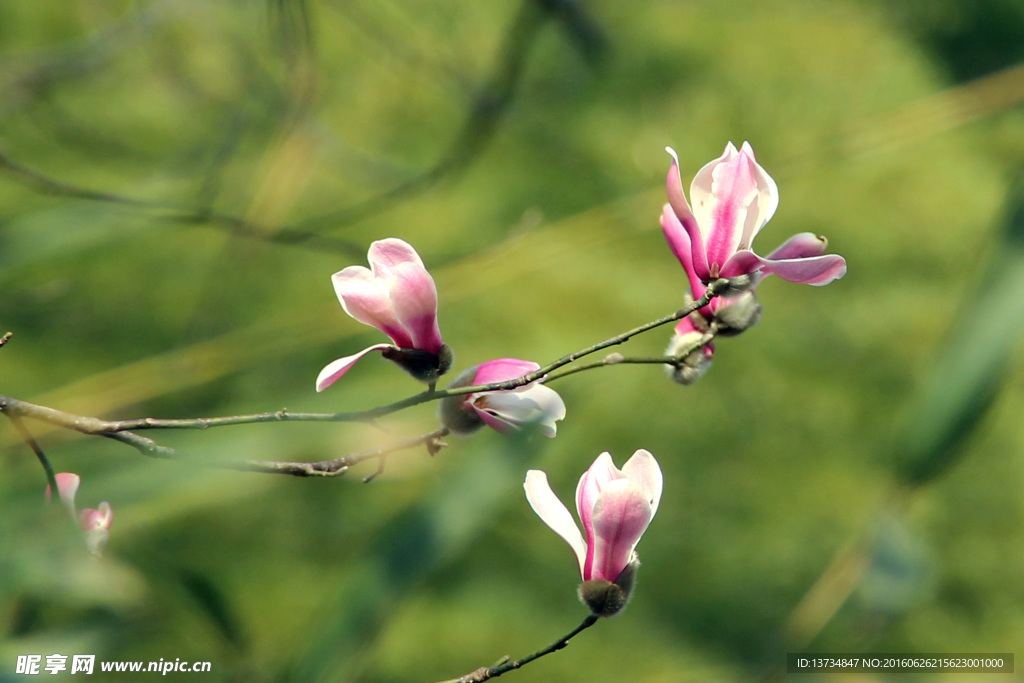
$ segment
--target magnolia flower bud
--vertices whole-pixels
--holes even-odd
[[[578,591],[580,599],[598,617],[610,617],[620,612],[627,605],[632,593],[639,561],[634,552],[631,562],[626,566],[614,582],[610,582],[604,579],[591,579],[580,584]]]
[[[711,366],[714,350],[714,344],[710,342],[691,351],[676,364],[666,364],[666,371],[670,379],[684,385],[690,385],[702,377]],[[692,348],[704,338],[705,333],[701,328],[706,327],[703,317],[696,313],[679,321],[676,326],[674,334],[666,351],[666,355],[676,357]]]
[[[761,318],[764,309],[757,300],[756,294],[752,291],[747,291],[732,299],[717,299],[712,303],[713,321],[717,334],[723,336],[735,336],[756,324]]]

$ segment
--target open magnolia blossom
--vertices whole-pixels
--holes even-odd
[[[531,507],[546,524],[569,544],[576,555],[583,583],[580,589],[580,597],[598,616],[610,616],[621,610],[628,600],[639,562],[635,548],[656,512],[659,504],[663,486],[662,472],[653,454],[639,448],[620,470],[614,464],[609,453],[602,453],[582,476],[576,490],[576,506],[586,536],[582,535],[570,512],[552,491],[545,472],[531,469],[527,474],[524,488]]]
[[[765,258],[751,251],[754,238],[776,211],[779,201],[778,187],[774,181],[756,161],[751,146],[745,141],[739,151],[730,141],[722,156],[701,168],[693,179],[690,190],[691,207],[683,191],[678,158],[674,150],[666,148],[673,160],[665,182],[669,201],[663,212],[662,227],[670,246],[692,280],[706,286],[720,277],[729,280],[731,287],[723,295],[727,297],[752,288],[766,275],[774,274],[787,281],[821,286],[841,277],[846,273],[846,262],[840,255],[824,254],[828,241],[811,233],[796,234]],[[704,294],[695,288],[693,294],[698,298]]]
[[[434,281],[414,248],[401,239],[389,238],[371,243],[368,253],[370,267],[350,266],[334,274],[332,280],[336,294],[345,312],[358,321],[376,328],[389,336],[394,344],[375,344],[353,355],[335,360],[322,369],[316,381],[316,391],[321,392],[340,378],[365,355],[377,350],[421,381],[433,382],[450,368],[452,361],[450,349],[443,343],[437,321],[438,299]]]
[[[105,501],[100,503],[98,509],[87,508],[76,514],[75,497],[80,484],[80,477],[76,473],[56,473],[55,478],[57,483],[58,493],[64,506],[83,532],[86,544],[92,554],[100,556],[109,536],[109,531],[113,518],[111,506]],[[48,485],[46,489],[46,501],[50,501],[52,497],[52,488]]]
[[[508,433],[532,425],[548,438],[556,436],[556,422],[564,418],[566,411],[564,403],[558,393],[542,384],[542,379],[511,390],[478,392],[443,398],[439,404],[439,418],[444,425],[456,434],[469,434],[486,424],[501,433]],[[486,362],[462,372],[450,385],[449,389],[494,383],[518,378],[540,369],[540,365],[534,362],[511,358],[504,358]]]

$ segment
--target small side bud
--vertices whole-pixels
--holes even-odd
[[[453,434],[466,435],[472,433],[484,426],[485,423],[472,408],[466,405],[467,395],[457,395],[443,398],[439,402],[438,417],[442,425],[450,430]],[[454,389],[473,385],[473,383],[479,366],[473,366],[459,374],[447,388]]]
[[[602,363],[606,365],[611,365],[620,363],[624,361],[624,356],[619,352],[613,352],[604,357]]]
[[[714,321],[717,333],[723,336],[735,336],[756,324],[762,318],[763,308],[758,301],[755,293],[751,291],[742,294],[733,299],[721,300],[719,307],[714,311]]]
[[[666,364],[666,371],[669,378],[678,383],[685,385],[690,385],[702,377],[711,366],[714,352],[714,345],[710,342],[691,351],[684,357],[673,364]],[[676,357],[692,348],[704,338],[704,333],[695,329],[693,324],[687,318],[676,329],[675,333],[670,342],[666,355]]]
[[[428,383],[436,380],[450,369],[453,361],[453,354],[447,345],[442,345],[438,354],[431,353],[420,349],[392,347],[385,348],[382,352],[383,357],[395,363],[417,380]]]

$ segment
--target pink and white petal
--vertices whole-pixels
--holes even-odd
[[[483,392],[472,396],[470,404],[483,421],[503,434],[530,425],[536,425],[546,437],[554,437],[556,432],[555,422],[565,416],[565,407],[559,395],[553,389],[536,384],[523,389],[512,391]]]
[[[385,280],[395,315],[400,325],[408,332],[411,339],[411,347],[438,354],[443,343],[437,321],[438,299],[435,283],[429,273],[421,266],[414,263],[399,263],[392,268],[389,275]]]
[[[538,470],[528,470],[524,486],[528,501],[531,507],[544,523],[569,544],[577,558],[582,577],[584,563],[587,553],[587,547],[578,527],[567,508],[552,491],[545,472]]]
[[[591,466],[581,477],[578,483],[575,494],[578,513],[583,526],[588,545],[588,555],[585,562],[584,571],[585,578],[590,578],[589,574],[593,563],[594,538],[593,515],[594,508],[602,490],[607,484],[621,474],[615,466],[609,453],[604,451],[594,462]]]
[[[651,507],[651,517],[655,514],[659,505],[663,489],[663,474],[653,454],[644,449],[638,449],[622,468],[622,472],[628,479],[636,484],[646,495]]]
[[[361,266],[350,266],[332,275],[332,282],[340,302],[346,313],[361,323],[372,326],[388,335],[398,347],[412,348],[412,338],[399,322],[393,309],[390,292],[368,269]]]
[[[790,282],[820,286],[826,285],[837,279],[841,278],[847,273],[847,266],[844,258],[835,254],[829,254],[820,256],[785,260],[774,260],[762,259],[763,271],[766,275],[773,274],[785,280]]]
[[[63,472],[55,474],[59,497],[69,509],[74,510],[75,497],[80,484],[80,476],[73,473]],[[46,493],[46,501],[50,502],[52,498],[52,488],[47,484]]]
[[[757,273],[764,268],[765,260],[755,254],[751,251],[744,249],[736,252],[722,265],[720,276],[724,278],[732,278],[744,275],[752,275]]]
[[[715,275],[715,264],[721,267],[737,250],[748,245],[750,234],[757,220],[756,212],[750,211],[758,199],[758,190],[754,176],[754,165],[746,154],[740,153],[717,165],[712,172],[712,195],[708,201],[708,220],[700,225],[705,238],[705,249],[710,269]]]
[[[389,238],[371,243],[368,253],[368,260],[375,276],[386,276],[391,269],[402,263],[411,263],[425,269],[424,265],[420,257],[413,247],[403,240],[396,238]]]
[[[828,243],[827,239],[810,232],[795,234],[767,256],[765,260],[786,260],[819,256],[825,253]]]
[[[371,346],[355,354],[335,360],[330,363],[321,370],[316,381],[316,391],[321,392],[339,379],[364,356],[373,351],[382,351],[393,346],[384,343]]]
[[[474,384],[489,384],[518,378],[540,369],[540,365],[534,362],[512,358],[503,358],[486,362],[480,365],[474,378]]]
[[[691,259],[691,264],[694,270],[702,280],[710,281],[710,274],[705,252],[705,242],[701,227],[700,219],[694,214],[683,193],[678,158],[675,151],[670,147],[665,147],[673,161],[667,177],[666,186],[669,203],[677,219],[683,227],[690,241]],[[696,202],[693,193],[697,183],[696,177],[691,188],[691,198]]]
[[[105,501],[100,504],[99,509],[84,508],[79,517],[80,525],[83,531],[90,531],[94,529],[103,529],[108,530],[111,526],[113,517],[112,510],[108,502]]]
[[[605,486],[595,505],[593,514],[594,536],[593,562],[590,568],[590,575],[583,574],[585,579],[603,579],[614,582],[630,559],[637,544],[651,521],[653,514],[645,492],[628,479],[617,479]]]
[[[757,213],[756,226],[750,234],[748,240],[743,243],[749,247],[757,233],[773,216],[779,205],[779,194],[777,185],[774,180],[757,162],[752,148],[748,142],[744,142],[739,153],[746,155],[752,165],[754,177],[758,190]]]

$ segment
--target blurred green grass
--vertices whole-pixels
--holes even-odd
[[[770,280],[758,288],[766,317],[745,335],[720,342],[712,371],[692,388],[671,384],[658,367],[613,367],[560,381],[569,412],[554,442],[514,444],[491,432],[456,440],[433,460],[418,452],[396,455],[378,480],[286,480],[147,460],[117,443],[34,429],[57,468],[82,474],[81,506],[110,500],[116,515],[106,560],[95,566],[42,503],[43,476],[13,429],[1,429],[5,475],[0,483],[0,660],[28,652],[97,652],[102,659],[208,659],[216,680],[438,680],[542,647],[582,619],[571,552],[528,510],[520,486],[527,467],[542,467],[565,500],[594,456],[608,449],[620,465],[637,447],[652,450],[666,471],[666,498],[639,550],[644,563],[634,601],[623,615],[589,630],[566,650],[512,674],[519,680],[746,680],[779,665],[789,617],[841,547],[863,534],[888,534],[911,580],[887,584],[872,571],[812,644],[827,651],[1010,651],[1024,640],[1024,549],[1020,409],[1024,388],[1016,367],[955,467],[889,511],[901,419],[966,310],[997,244],[1008,186],[1024,151],[1020,105],[976,94],[970,116],[946,107],[957,86],[948,65],[899,14],[866,2],[736,2],[583,4],[609,40],[601,67],[584,60],[555,21],[542,25],[496,133],[466,169],[357,222],[321,227],[355,246],[355,255],[245,238],[211,225],[175,224],[148,210],[37,193],[9,173],[0,178],[0,325],[16,334],[0,353],[6,394],[85,414],[176,417],[275,410],[346,410],[386,403],[419,389],[391,365],[367,360],[323,395],[311,391],[319,367],[379,337],[343,315],[328,275],[358,261],[371,240],[394,235],[414,243],[439,282],[442,333],[456,352],[456,369],[504,355],[547,361],[679,308],[686,280],[658,231],[668,144],[678,149],[686,179],[731,141],[749,140],[782,192],[779,212],[756,242],[763,254],[797,231],[821,232],[851,265],[848,277],[822,290]],[[414,177],[443,157],[491,72],[516,4],[286,3],[276,12],[267,4],[96,2],[17,5],[0,9],[0,153],[62,182],[142,199],[215,210],[265,223],[268,233],[356,204]],[[433,407],[421,407],[366,425],[261,425],[158,436],[190,458],[323,459],[434,428]],[[416,527],[440,532],[430,557],[391,540]],[[667,330],[634,339],[624,350],[645,355],[663,351]],[[304,8],[311,19],[312,41],[284,20]],[[407,563],[407,574],[382,580],[378,568]]]

